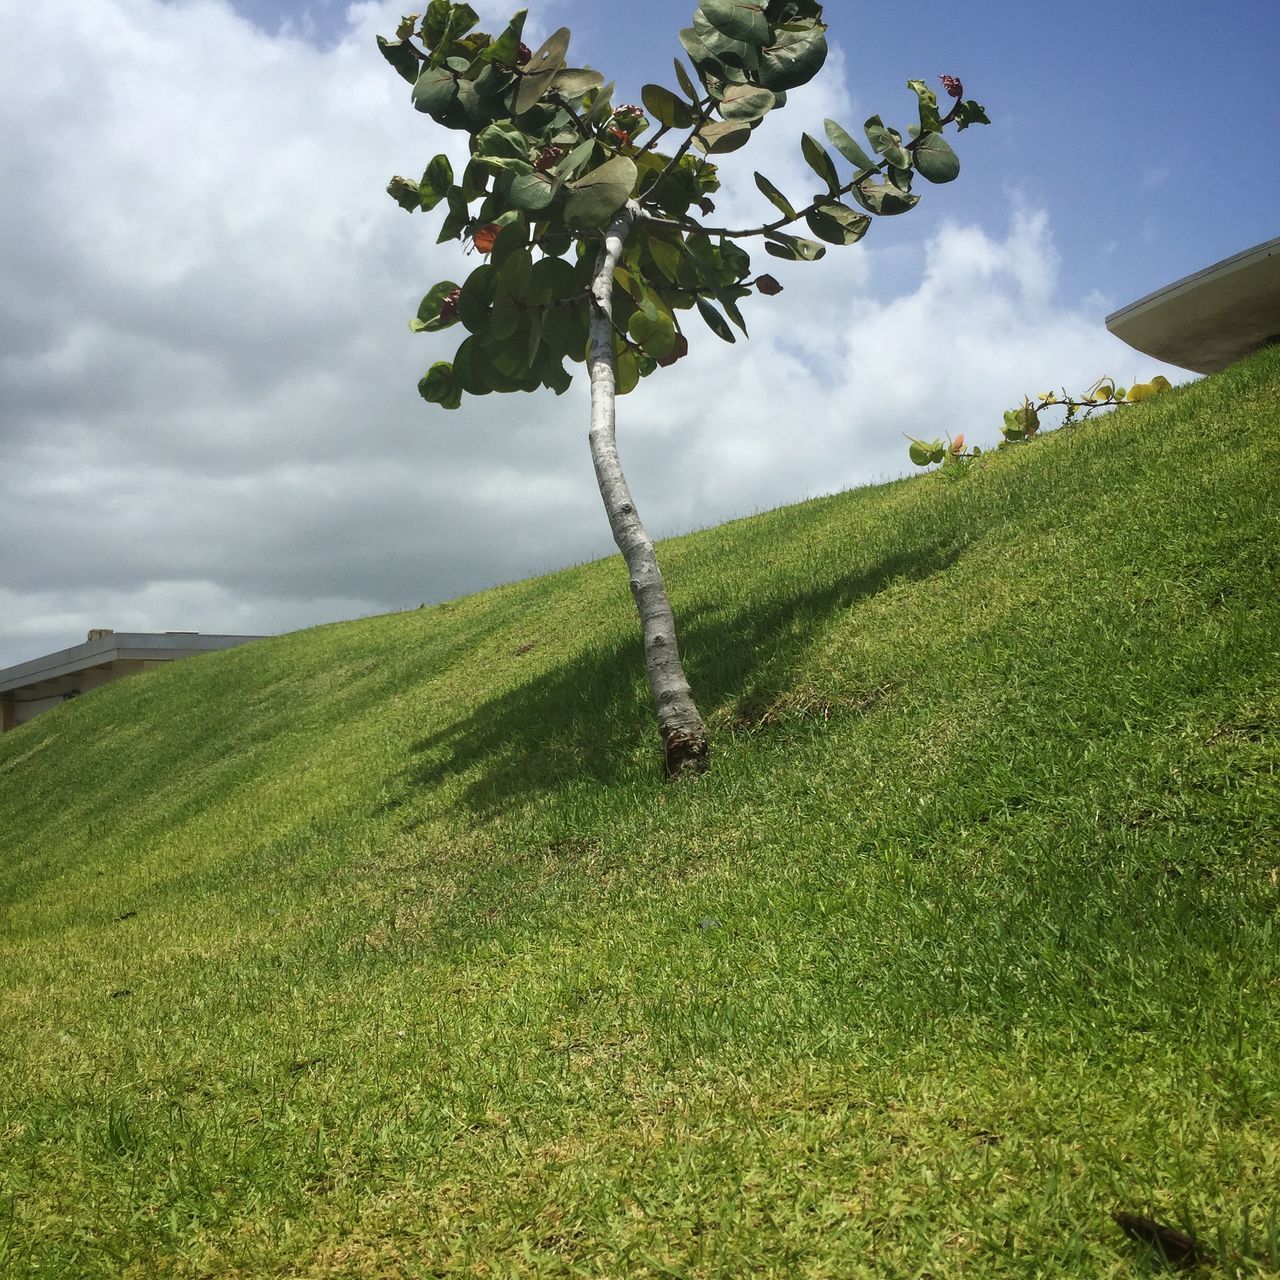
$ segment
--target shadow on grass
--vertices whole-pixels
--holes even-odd
[[[608,785],[636,776],[639,747],[648,753],[655,782],[660,774],[659,743],[643,675],[643,661],[638,629],[635,637],[595,652],[588,652],[481,705],[468,716],[412,744],[415,761],[404,776],[404,792],[390,807],[410,802],[414,789],[433,786],[459,774],[478,772],[463,788],[460,799],[474,815],[488,817],[571,782],[589,780]],[[704,717],[744,694],[788,692],[817,633],[832,614],[879,593],[895,581],[924,579],[955,562],[961,550],[953,543],[886,558],[872,568],[844,575],[808,591],[766,598],[747,606],[708,602],[676,611],[686,669]]]

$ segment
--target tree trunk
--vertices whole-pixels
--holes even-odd
[[[665,776],[706,769],[709,749],[706,727],[697,709],[680,660],[673,613],[656,558],[654,546],[639,517],[620,464],[616,441],[612,306],[613,274],[638,212],[631,202],[613,218],[598,258],[592,286],[589,359],[591,394],[591,428],[589,438],[598,484],[615,540],[626,561],[632,593],[640,616],[647,676],[663,743]]]

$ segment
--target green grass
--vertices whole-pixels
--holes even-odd
[[[0,1270],[6,1276],[1120,1277],[1153,1274],[1158,1262],[1109,1220],[1120,1208],[1194,1231],[1215,1251],[1211,1275],[1280,1276],[1280,550],[1280,350],[1121,414],[1001,455],[957,484],[928,476],[781,509],[663,545],[692,682],[714,730],[714,771],[677,787],[661,784],[630,600],[617,558],[419,611],[318,629],[175,665],[71,703],[0,740]]]

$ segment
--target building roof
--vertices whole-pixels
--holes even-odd
[[[1258,245],[1172,283],[1107,316],[1105,325],[1112,333],[1137,350],[1162,361],[1202,374],[1217,372],[1280,336],[1280,237]]]
[[[190,632],[140,633],[122,633],[108,632],[78,645],[0,670],[0,694],[121,660],[170,660],[228,648],[262,638],[254,635],[207,635]]]

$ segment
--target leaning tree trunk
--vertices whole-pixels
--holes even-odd
[[[613,275],[638,210],[630,203],[613,219],[597,261],[592,286],[589,361],[591,393],[591,428],[589,438],[598,484],[615,540],[626,561],[632,592],[640,618],[647,676],[663,742],[665,774],[672,778],[687,770],[701,771],[707,766],[709,748],[706,728],[696,706],[679,657],[674,615],[657,561],[654,546],[638,515],[619,460],[616,439],[612,304]]]

